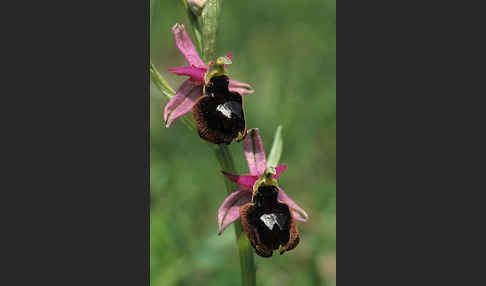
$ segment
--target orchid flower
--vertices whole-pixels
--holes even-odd
[[[226,123],[223,127],[227,127],[235,117],[235,114],[243,113],[242,108],[242,104],[241,95],[253,93],[253,89],[249,84],[240,82],[229,78],[225,69],[231,62],[232,55],[230,54],[206,65],[201,59],[196,49],[186,31],[184,25],[179,24],[175,24],[172,29],[176,42],[177,47],[184,57],[189,65],[182,67],[169,69],[169,71],[177,75],[189,76],[189,78],[183,82],[175,94],[166,105],[164,111],[164,119],[168,129],[174,120],[192,111],[201,114],[208,114],[207,110],[201,110],[203,105],[206,108],[214,108],[215,112],[227,119],[230,123]],[[201,119],[199,116],[196,120],[200,137],[214,143],[219,144],[223,142],[229,144],[227,137],[235,134],[227,134],[232,132],[230,132],[220,126],[214,126],[207,122],[206,118]],[[215,85],[215,82],[220,82],[219,86],[223,91],[219,98],[225,101],[213,106],[204,101],[196,111],[193,107],[197,100],[204,96],[206,86],[211,85]],[[244,130],[236,130],[242,133],[237,136],[232,136],[231,139],[244,136]],[[214,134],[214,132],[224,133],[224,135]],[[238,104],[229,104],[229,100]],[[210,134],[205,137],[205,132]],[[212,137],[217,138],[211,141]]]
[[[239,189],[228,196],[223,202],[218,210],[218,218],[219,236],[232,223],[241,217],[244,226],[251,243],[259,255],[265,257],[271,256],[272,250],[261,244],[265,239],[261,236],[257,238],[257,231],[251,228],[247,217],[242,217],[251,213],[255,206],[261,203],[266,204],[270,200],[265,200],[266,197],[271,197],[275,196],[275,201],[272,205],[273,210],[277,208],[281,210],[275,214],[263,214],[259,217],[271,230],[276,223],[280,227],[283,221],[288,220],[286,230],[290,235],[288,242],[280,251],[282,253],[295,247],[298,242],[298,232],[295,226],[294,219],[300,221],[307,221],[308,217],[307,213],[290,198],[277,184],[277,179],[287,168],[287,164],[282,164],[275,167],[271,166],[267,167],[266,158],[261,138],[259,135],[259,131],[257,128],[248,130],[248,134],[243,141],[243,147],[250,174],[242,175],[229,174],[223,171],[222,173],[232,181],[239,185]],[[286,215],[285,209],[289,209]],[[259,199],[264,197],[263,201]]]

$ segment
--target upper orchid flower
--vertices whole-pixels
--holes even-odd
[[[230,194],[223,202],[218,211],[218,226],[220,235],[232,223],[241,217],[247,235],[252,245],[261,257],[271,257],[273,250],[279,249],[281,254],[286,251],[293,249],[299,242],[298,232],[294,220],[307,221],[308,217],[307,213],[291,199],[285,193],[277,184],[277,179],[287,167],[286,163],[279,165],[274,168],[271,166],[267,167],[266,158],[258,129],[250,129],[243,143],[243,147],[250,174],[246,175],[235,175],[222,171],[228,178],[239,185],[240,189]]]
[[[248,84],[229,79],[225,67],[232,62],[230,54],[206,65],[201,59],[195,47],[188,36],[184,26],[180,24],[175,24],[172,29],[179,50],[185,58],[189,66],[168,69],[173,73],[179,75],[189,76],[189,79],[185,80],[165,107],[164,119],[168,128],[174,120],[192,111],[195,117],[200,137],[215,144],[229,143],[235,138],[241,140],[245,134],[242,94],[254,93],[252,87]]]

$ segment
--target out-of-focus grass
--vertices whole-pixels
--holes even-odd
[[[248,128],[259,127],[264,141],[264,146],[268,153],[277,125],[283,124],[284,151],[280,161],[290,166],[278,182],[294,200],[307,210],[310,217],[307,223],[297,223],[301,233],[301,243],[295,250],[267,259],[257,257],[258,285],[335,285],[336,209],[335,157],[336,147],[336,111],[335,58],[336,54],[335,17],[335,0],[291,1],[268,0],[264,1],[224,1],[220,28],[217,41],[217,55],[233,53],[233,63],[228,69],[233,78],[252,84],[256,93],[245,97],[245,108]],[[218,165],[210,149],[178,120],[170,129],[164,129],[162,121],[161,93],[151,85],[151,123],[150,138],[151,246],[150,257],[151,285],[240,285],[239,263],[232,226],[221,236],[217,235],[217,209],[226,195]],[[189,25],[180,1],[154,1],[152,3],[152,26],[150,36],[151,58],[162,74],[175,89],[185,79],[168,73],[166,68],[186,65],[176,48],[170,28],[177,22]],[[235,143],[230,146],[241,174],[248,172],[240,144]]]

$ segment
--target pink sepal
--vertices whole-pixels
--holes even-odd
[[[185,29],[184,25],[176,23],[172,28],[173,33],[176,41],[176,44],[179,50],[183,55],[186,59],[187,62],[191,65],[202,68],[207,67],[201,59],[196,49],[188,35]]]
[[[292,210],[294,219],[305,222],[308,218],[308,214],[299,206],[291,199],[289,198],[282,188],[278,187],[279,191],[277,199],[282,202],[287,203]]]
[[[260,137],[258,128],[254,128],[247,131],[247,135],[243,141],[243,147],[245,155],[248,165],[250,175],[255,176],[260,176],[264,173],[266,166],[266,158],[263,147],[261,137]]]
[[[246,190],[237,190],[229,195],[223,202],[218,210],[218,226],[219,230],[218,234],[221,235],[228,226],[239,218],[240,218],[239,207],[251,201],[251,197],[252,193]]]
[[[193,104],[202,94],[202,85],[198,85],[190,79],[188,79],[182,83],[176,94],[170,100],[166,105],[164,111],[164,119],[166,123],[166,127],[168,128],[174,120],[190,112]]]

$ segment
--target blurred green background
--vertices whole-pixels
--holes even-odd
[[[336,109],[336,25],[335,0],[289,1],[274,0],[258,1],[224,0],[217,42],[217,55],[233,54],[233,64],[229,66],[229,73],[234,79],[250,83],[256,92],[245,97],[245,109],[248,128],[259,127],[265,150],[269,152],[276,127],[283,124],[284,147],[281,162],[290,165],[278,182],[292,198],[309,213],[308,223],[297,222],[301,235],[301,242],[295,250],[266,259],[256,256],[258,285],[336,285]],[[223,181],[215,157],[207,145],[177,120],[170,129],[165,129],[162,122],[163,106],[162,95],[151,83],[150,168],[150,212],[151,216],[150,235],[150,277],[152,286],[171,285],[240,285],[239,263],[232,225],[221,236],[217,235],[217,209],[226,196]],[[151,60],[175,90],[185,78],[168,73],[167,68],[187,65],[184,59],[176,48],[171,29],[176,22],[189,26],[187,16],[180,1],[168,1],[152,0],[150,43]],[[248,172],[241,145],[234,143],[230,145],[240,174]]]

